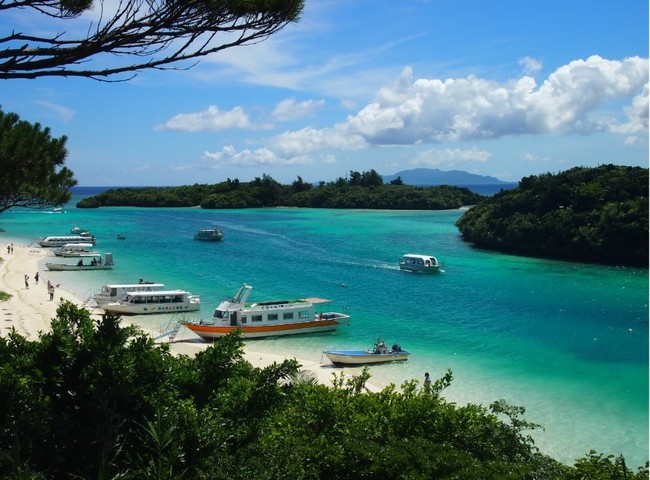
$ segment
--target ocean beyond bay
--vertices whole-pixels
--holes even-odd
[[[67,235],[74,226],[90,229],[97,238],[97,251],[112,253],[117,266],[111,271],[51,272],[42,269],[40,274],[83,298],[107,283],[135,283],[141,278],[201,295],[202,308],[199,316],[207,320],[220,300],[235,293],[244,282],[253,286],[250,301],[311,297],[331,298],[334,311],[348,309],[352,320],[335,333],[255,340],[255,348],[280,355],[329,363],[321,351],[330,348],[368,348],[380,334],[388,344],[398,343],[412,354],[407,362],[370,367],[371,383],[381,386],[413,379],[421,381],[426,370],[436,379],[450,369],[455,379],[443,395],[450,401],[485,405],[499,399],[526,407],[525,419],[545,427],[532,433],[539,449],[566,464],[593,451],[625,456],[628,467],[635,469],[648,459],[648,270],[518,257],[480,250],[464,242],[454,224],[464,210],[426,211],[386,211],[277,208],[234,210],[205,210],[198,208],[120,208],[76,209],[76,202],[103,189],[75,188],[73,201],[64,207],[65,212],[11,210],[0,215],[1,241],[37,247],[35,238],[48,235]],[[399,271],[398,258],[405,253],[433,254],[443,263],[443,272],[431,276]],[[205,243],[192,240],[196,229],[216,225],[224,232],[223,242]],[[174,319],[166,315],[132,318],[143,327],[163,329]],[[360,368],[339,369],[349,376],[360,372]],[[190,332],[181,329],[179,339],[190,338]]]

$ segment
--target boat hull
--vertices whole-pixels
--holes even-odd
[[[370,351],[340,350],[329,350],[323,352],[332,363],[339,365],[359,365],[385,363],[399,361],[406,361],[411,353],[403,350],[398,352],[380,353],[374,353]]]
[[[99,270],[106,270],[113,269],[113,265],[86,265],[80,266],[76,265],[60,264],[46,263],[46,266],[49,271],[76,271]]]
[[[404,265],[400,264],[400,269],[406,271],[414,272],[419,273],[436,273],[440,271],[440,265],[434,266],[422,266]]]
[[[243,338],[258,338],[293,335],[300,334],[319,333],[335,331],[341,323],[335,319],[325,319],[323,320],[315,320],[286,324],[251,326],[235,326],[206,324],[191,322],[183,322],[183,325],[198,336],[206,340],[210,340],[222,337],[231,333],[237,330],[240,330]]]
[[[106,312],[116,313],[130,315],[162,314],[192,312],[200,310],[200,303],[194,303],[178,305],[168,304],[157,304],[135,305],[112,304],[108,303],[100,306]]]

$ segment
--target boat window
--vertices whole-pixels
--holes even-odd
[[[224,318],[229,318],[229,312],[227,311],[222,311],[217,309],[212,317],[221,319]]]
[[[286,320],[290,320],[294,318],[294,313],[292,312],[287,312],[283,313],[283,319]]]
[[[251,317],[252,322],[261,322],[262,320],[262,315],[252,315],[252,319]]]
[[[309,310],[304,310],[299,312],[299,318],[304,319],[304,318],[308,318],[310,317],[310,313]]]
[[[278,314],[268,314],[267,319],[269,321],[277,321],[278,319]]]

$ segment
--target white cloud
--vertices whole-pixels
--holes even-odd
[[[236,107],[229,111],[220,111],[216,106],[212,105],[206,110],[201,112],[185,114],[178,114],[163,124],[156,126],[155,130],[169,130],[190,132],[205,131],[219,131],[236,128],[250,128],[250,122],[248,116],[241,107]]]
[[[307,100],[297,103],[295,98],[290,98],[282,101],[277,104],[273,112],[273,118],[279,121],[288,121],[312,116],[318,109],[322,108],[325,104],[325,100]]]
[[[526,56],[519,60],[519,64],[524,68],[524,74],[530,75],[536,73],[540,71],[542,67],[542,63],[538,60],[531,57]]]
[[[306,164],[310,163],[309,158],[296,156],[289,158],[280,158],[272,151],[266,148],[261,148],[252,150],[248,149],[238,151],[231,145],[223,147],[221,151],[214,152],[204,151],[203,158],[209,161],[208,168],[216,169],[231,166],[242,166],[249,167],[260,166],[302,164]]]
[[[447,79],[427,78],[414,79],[412,70],[406,67],[395,82],[378,90],[373,101],[343,121],[328,128],[307,128],[285,132],[264,140],[265,150],[276,164],[313,161],[338,151],[360,150],[375,147],[421,145],[490,140],[513,136],[581,133],[586,134],[605,131],[634,136],[648,132],[648,60],[636,56],[618,61],[592,56],[585,60],[576,60],[559,68],[539,85],[530,75],[504,82],[499,82],[474,76]],[[463,150],[450,148],[442,150],[433,150],[420,155],[416,161],[431,165],[443,162],[488,161],[489,153],[477,149]],[[289,100],[275,107],[277,116],[287,118],[293,114],[310,111],[314,104]],[[254,151],[247,150],[237,153],[241,157],[254,156]],[[530,69],[536,69],[533,59],[526,59],[524,63]],[[635,144],[639,138],[628,137],[626,144]]]
[[[624,145],[638,145],[647,144],[647,134],[643,139],[638,136],[633,135],[648,132],[649,107],[649,87],[647,83],[644,87],[643,92],[633,98],[631,105],[623,108],[627,117],[625,122],[619,124],[615,120],[610,126],[612,132],[630,135],[625,140]]]

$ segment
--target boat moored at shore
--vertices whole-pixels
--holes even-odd
[[[164,289],[165,285],[160,283],[144,282],[142,281],[136,284],[107,284],[102,286],[98,293],[93,294],[92,299],[100,306],[121,300],[128,292],[147,292],[160,291]]]
[[[152,291],[128,291],[120,298],[114,301],[104,303],[101,307],[105,312],[109,312],[132,315],[153,314],[180,313],[195,311],[199,310],[201,306],[200,297],[183,290],[156,290]]]
[[[416,272],[431,273],[439,272],[441,265],[435,256],[416,254],[404,254],[398,263],[401,270]]]
[[[49,262],[45,264],[46,268],[51,271],[76,271],[99,270],[108,270],[113,269],[114,265],[112,253],[106,253],[103,260],[100,253],[90,253],[80,253],[78,257],[78,261],[74,263],[53,263]]]
[[[327,350],[323,352],[334,365],[358,365],[384,363],[398,361],[404,361],[408,359],[410,352],[403,350],[400,345],[395,344],[389,349],[381,338],[378,338],[372,349],[362,350]]]
[[[53,251],[55,256],[66,257],[79,257],[83,253],[97,253],[91,251],[94,246],[92,243],[68,243]]]
[[[90,243],[93,245],[97,244],[94,236],[89,234],[87,235],[83,235],[78,235],[50,236],[43,237],[35,241],[42,247],[61,247],[67,244],[74,243]]]
[[[281,300],[252,303],[246,303],[252,287],[245,283],[238,291],[234,297],[227,298],[218,305],[210,321],[183,321],[182,324],[201,338],[208,340],[224,336],[236,330],[240,330],[243,338],[257,338],[298,334],[330,332],[335,331],[343,320],[349,319],[349,315],[345,313],[331,312],[316,312],[316,305],[322,305],[331,301],[318,298],[307,298],[288,300]]]

